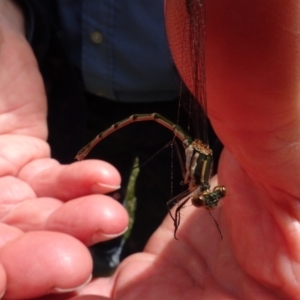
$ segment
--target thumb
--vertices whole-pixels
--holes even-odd
[[[300,133],[298,129],[300,124],[299,95],[299,44],[295,38],[295,33],[299,31],[298,13],[299,8],[294,1],[284,1],[280,2],[268,1],[236,1],[232,0],[212,5],[207,2],[207,73],[209,114],[218,135],[242,168],[246,170],[247,174],[254,179],[264,183],[267,188],[286,191],[298,198],[300,193],[297,182],[300,169],[300,162],[298,158]]]

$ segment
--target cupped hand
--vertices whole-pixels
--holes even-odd
[[[207,45],[206,49],[207,73],[208,111],[214,128],[225,146],[220,162],[218,173],[218,183],[226,186],[228,194],[213,212],[224,237],[221,241],[215,225],[205,210],[188,206],[182,211],[180,227],[177,234],[179,241],[173,239],[172,221],[168,217],[150,240],[143,253],[135,255],[124,261],[112,279],[110,296],[115,299],[181,299],[299,299],[300,289],[300,216],[299,212],[300,188],[300,151],[299,64],[299,1],[231,1],[206,1],[207,15]],[[180,46],[176,57],[176,48],[186,36],[189,43],[186,27],[180,21],[184,15],[186,1],[166,1],[167,23],[175,59],[187,84],[192,86],[188,76],[188,63],[183,59]],[[100,288],[103,281],[99,281],[89,288]],[[172,11],[173,15],[168,15],[168,9]]]
[[[297,1],[233,1],[217,2],[207,1],[207,77],[208,111],[214,127],[225,146],[221,159],[218,174],[218,183],[226,186],[228,194],[213,213],[222,232],[222,241],[214,224],[205,210],[187,206],[182,213],[181,224],[178,233],[179,242],[173,239],[173,223],[167,218],[151,239],[143,252],[130,257],[122,263],[112,278],[94,281],[77,292],[77,299],[104,299],[89,294],[100,295],[117,299],[254,299],[299,299],[299,281],[300,277],[299,262],[299,215],[298,211],[300,195],[299,182],[300,169],[298,156],[300,140],[299,127],[299,66],[298,35],[299,29]],[[168,24],[180,24],[179,20],[185,9],[185,1],[167,1],[174,6],[175,19],[167,15]],[[25,165],[21,179],[31,186],[37,176],[30,177]],[[185,76],[187,68],[176,61],[187,84],[191,84]],[[174,27],[175,37],[185,26]],[[58,296],[58,299],[70,299],[73,295]],[[175,51],[176,41],[170,46]],[[18,232],[13,231],[10,236],[16,236]],[[33,162],[32,170],[36,170]],[[50,299],[56,299],[52,294]]]
[[[50,157],[50,150],[47,143],[46,100],[43,84],[34,55],[24,36],[22,14],[13,1],[0,1],[0,172],[0,285],[0,294],[5,293],[4,298],[27,299],[51,293],[60,293],[70,291],[91,279],[92,261],[86,246],[110,239],[121,234],[127,228],[128,218],[126,211],[120,204],[104,194],[118,188],[120,184],[120,176],[116,169],[105,162],[92,160],[66,165],[61,165]]]
[[[86,161],[64,166],[52,159],[48,158],[49,152],[46,143],[36,138],[22,136],[6,135],[0,137],[0,144],[3,139],[0,152],[2,172],[0,179],[0,219],[2,223],[0,253],[0,261],[3,271],[3,279],[7,278],[5,297],[22,299],[34,297],[53,292],[64,292],[74,289],[87,281],[90,277],[92,269],[91,257],[86,247],[95,243],[107,240],[122,233],[126,229],[128,221],[127,213],[120,204],[109,197],[101,194],[115,190],[121,182],[118,172],[110,165],[101,161]]]

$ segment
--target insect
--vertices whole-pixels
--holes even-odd
[[[103,139],[117,130],[134,122],[149,121],[155,121],[168,129],[173,131],[174,135],[181,141],[185,151],[185,163],[184,184],[188,184],[188,189],[184,194],[174,198],[168,202],[169,209],[176,203],[175,215],[170,214],[174,222],[174,235],[175,239],[180,222],[180,212],[186,203],[190,200],[195,207],[205,207],[212,217],[221,236],[222,234],[216,221],[210,211],[215,208],[219,202],[226,194],[226,190],[224,186],[216,186],[211,190],[209,182],[212,172],[213,160],[212,151],[208,145],[208,130],[207,107],[205,56],[206,27],[205,10],[204,0],[185,0],[185,10],[176,10],[172,13],[179,13],[178,17],[185,15],[185,25],[181,28],[176,28],[181,32],[177,32],[175,41],[182,40],[182,53],[173,57],[177,64],[181,66],[183,74],[188,73],[189,89],[191,93],[190,98],[188,103],[190,107],[188,111],[192,112],[196,134],[200,138],[194,140],[180,127],[157,113],[149,114],[136,114],[113,125],[108,129],[100,133],[89,143],[79,151],[76,157],[79,160],[83,160],[93,147]],[[201,120],[201,124],[197,123]]]
[[[154,121],[160,124],[174,133],[175,137],[179,139],[185,149],[185,169],[184,184],[188,184],[188,193],[179,203],[175,211],[175,215],[170,214],[174,222],[175,231],[174,232],[175,239],[180,222],[180,211],[189,200],[190,200],[195,207],[204,207],[209,211],[210,211],[217,206],[221,198],[225,197],[226,191],[225,186],[217,186],[211,191],[209,181],[210,180],[213,161],[212,151],[207,144],[204,144],[200,139],[193,140],[183,129],[166,118],[156,113],[150,114],[136,114],[119,122],[114,124],[106,130],[100,133],[89,143],[78,152],[75,158],[78,160],[83,160],[93,148],[102,140],[117,130],[132,123],[146,121]],[[168,202],[168,206],[170,209],[178,198],[178,196]],[[220,232],[218,225],[217,227]]]

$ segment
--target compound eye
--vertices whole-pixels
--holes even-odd
[[[196,207],[201,207],[205,206],[205,201],[203,197],[204,196],[200,196],[196,197],[193,197],[191,200],[192,204]]]
[[[213,192],[217,192],[219,194],[220,198],[222,198],[226,196],[226,188],[223,186],[216,186],[213,190]]]

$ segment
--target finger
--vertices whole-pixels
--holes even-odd
[[[112,198],[102,195],[92,195],[69,201],[65,203],[52,198],[37,198],[24,201],[16,207],[8,212],[2,219],[2,222],[16,227],[26,232],[34,230],[49,230],[63,232],[72,235],[86,244],[89,245],[116,237],[122,234],[126,231],[128,224],[128,215],[123,206]]]
[[[1,223],[0,226],[0,248],[4,247],[5,245],[23,235],[23,233],[21,230],[11,226]],[[4,267],[0,261],[0,297],[1,299],[4,293],[5,293],[7,281],[7,275],[5,270]]]
[[[18,177],[31,185],[38,196],[48,196],[64,200],[68,200],[77,197],[94,193],[107,193],[119,188],[121,179],[119,174],[115,168],[106,162],[98,160],[90,160],[78,162],[68,165],[61,165],[55,160],[42,159],[31,162],[22,169]]]
[[[258,1],[232,1],[226,4],[222,3],[217,7],[208,4],[207,8],[210,15],[208,26],[210,26],[207,47],[207,74],[209,106],[214,128],[231,153],[235,156],[239,163],[256,182],[258,180],[273,189],[287,190],[296,197],[300,196],[297,180],[300,169],[300,160],[292,153],[298,153],[300,136],[298,128],[300,120],[298,79],[299,75],[299,46],[293,35],[288,33],[300,29],[296,11],[300,10],[295,1],[281,2],[279,6],[272,1],[267,0],[262,3]],[[233,59],[223,59],[229,56]]]
[[[2,300],[2,296],[4,295],[6,289],[7,277],[4,267],[0,264],[0,297]]]
[[[16,176],[22,167],[31,161],[38,158],[49,157],[50,153],[49,146],[46,142],[34,137],[18,135],[13,135],[6,134],[0,136],[0,177],[8,175]]]
[[[262,182],[267,183],[275,188],[287,189],[298,198],[300,193],[296,183],[300,166],[300,161],[292,153],[299,153],[299,123],[300,117],[298,88],[299,66],[298,43],[291,32],[297,32],[299,25],[296,12],[299,8],[294,1],[280,2],[280,7],[275,5],[273,1],[237,1],[233,0],[225,3],[221,1],[217,7],[211,3],[206,3],[207,25],[207,35],[205,51],[206,77],[207,86],[208,112],[214,128],[221,140],[251,177]],[[186,84],[193,92],[198,81],[193,78],[193,72],[188,66],[193,66],[196,61],[201,68],[201,57],[194,57],[189,47],[190,37],[182,24],[188,16],[184,2],[180,2],[168,11],[167,26],[174,58]],[[185,45],[184,49],[177,47],[178,43]],[[186,61],[191,56],[191,65]],[[203,91],[199,84],[198,93]],[[199,43],[203,42],[199,34]],[[202,99],[200,94],[197,98]]]
[[[0,247],[4,246],[4,245],[22,235],[23,233],[23,231],[13,226],[8,225],[6,224],[0,223]]]
[[[12,176],[5,176],[0,178],[0,219],[4,216],[14,208],[27,199],[33,198],[37,197],[32,189],[27,183],[20,180]]]
[[[71,299],[72,300],[107,300],[112,298],[102,297],[104,296],[88,295],[84,295],[82,296],[78,296]]]
[[[38,300],[108,300],[112,298],[105,297],[96,295],[95,293],[89,295],[75,296],[71,296],[75,293],[70,294],[60,295],[53,295],[45,296],[35,299]]]
[[[129,221],[127,212],[120,203],[109,197],[102,195],[93,195],[69,201],[61,206],[50,215],[45,225],[45,229],[49,230],[65,232],[77,238],[87,245],[91,245],[103,241],[109,240],[122,234],[126,231]]]
[[[94,279],[89,283],[76,291],[78,295],[82,297],[84,296],[88,297],[90,295],[99,295],[107,297],[103,299],[111,299],[114,297],[112,296],[114,285],[114,279],[113,281],[111,277],[103,277],[101,278],[96,278]],[[80,299],[85,299],[83,298],[77,298]]]
[[[0,261],[4,267],[8,278],[7,287],[5,297],[17,299],[24,299],[37,297],[52,292],[61,292],[71,290],[81,285],[89,279],[92,269],[92,260],[86,247],[75,239],[65,234],[49,232],[31,232],[21,236],[0,249]]]
[[[50,215],[56,210],[64,204],[64,202],[51,198],[36,198],[32,199],[28,199],[22,202],[18,205],[12,209],[8,211],[2,219],[2,222],[16,227],[24,231],[36,231],[45,229],[45,224]]]

